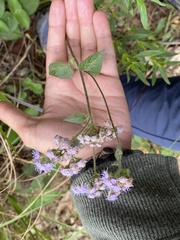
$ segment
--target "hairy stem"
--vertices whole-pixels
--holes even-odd
[[[118,146],[118,149],[121,150],[120,140],[119,140],[117,132],[111,116],[111,115],[108,104],[107,103],[106,99],[103,92],[100,87],[98,83],[94,77],[94,76],[91,75],[91,74],[87,72],[88,75],[91,76],[95,83],[98,88],[98,89],[100,92],[104,101],[107,111],[109,118],[115,133]],[[123,155],[120,155],[117,160],[118,162],[119,169],[121,166],[121,156]]]
[[[90,103],[87,90],[83,74],[79,67],[79,63],[75,55],[74,54],[74,53],[69,43],[68,39],[66,39],[67,43],[68,46],[73,58],[74,58],[76,64],[78,68],[79,73],[81,77],[82,82],[85,94],[87,104],[88,112],[90,119],[91,125],[94,125],[93,116],[91,109]]]
[[[97,173],[96,162],[96,158],[95,149],[93,146],[93,169],[95,176]]]

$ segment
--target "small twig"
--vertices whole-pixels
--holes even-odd
[[[172,42],[164,42],[161,44],[166,45],[180,45],[180,42],[178,41],[174,41]]]
[[[8,97],[9,99],[14,101],[24,106],[26,106],[30,108],[38,111],[39,112],[43,112],[43,109],[41,108],[28,103],[16,98],[9,95],[7,95],[7,99]]]

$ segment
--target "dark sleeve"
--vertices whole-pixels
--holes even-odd
[[[142,137],[146,138],[158,144],[167,148],[171,147],[172,149],[180,151],[180,77],[169,78],[171,85],[167,85],[162,79],[157,79],[155,86],[145,86],[140,80],[135,82],[135,77],[131,76],[130,82],[127,83],[126,75],[119,76],[120,77],[125,93],[130,113],[133,134]]]
[[[180,239],[180,176],[178,170],[177,159],[170,157],[165,157],[161,155],[145,154],[139,151],[124,152],[122,162],[124,168],[129,168],[133,179],[134,187],[129,191],[120,195],[117,201],[113,202],[108,202],[104,196],[93,199],[89,199],[85,196],[73,196],[74,203],[83,224],[92,238],[92,239],[97,240],[167,240]],[[93,172],[92,167],[88,167],[85,171],[72,180],[72,185],[75,186],[85,182],[92,176]],[[106,169],[113,170],[113,163],[114,157],[111,156],[103,163],[98,166],[98,170]]]

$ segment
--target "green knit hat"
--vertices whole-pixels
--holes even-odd
[[[103,196],[93,199],[89,199],[85,196],[77,195],[73,197],[75,205],[81,220],[93,240],[167,240],[180,240],[180,176],[178,170],[177,160],[172,157],[165,157],[161,155],[153,154],[144,154],[139,151],[130,151],[123,154],[122,164],[124,168],[129,168],[133,179],[133,183],[134,187],[128,192],[120,195],[117,201],[113,202],[108,202]],[[72,184],[74,186],[84,183],[93,176],[93,171],[92,167],[90,167],[75,178]],[[113,163],[114,158],[112,154],[106,161],[98,166],[98,170],[107,169],[107,166],[110,171],[115,171],[116,168]]]

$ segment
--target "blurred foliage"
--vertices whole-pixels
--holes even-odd
[[[104,10],[107,11],[113,37],[115,49],[116,49],[119,72],[121,74],[126,73],[127,77],[127,81],[130,81],[130,75],[135,75],[137,80],[141,80],[144,84],[149,86],[155,84],[157,75],[156,73],[159,72],[161,76],[167,84],[171,84],[166,74],[166,66],[170,65],[179,64],[179,62],[170,62],[169,58],[175,54],[167,51],[167,46],[162,43],[165,41],[171,41],[175,37],[171,35],[171,32],[167,32],[166,28],[169,24],[169,18],[167,22],[165,22],[165,19],[160,19],[155,29],[151,29],[152,26],[150,25],[146,6],[147,2],[143,0],[117,0],[110,1],[100,0],[95,0],[96,9]],[[134,16],[139,16],[141,24],[138,26],[133,25],[132,20]],[[150,2],[154,2],[159,5],[165,8],[172,8],[167,4],[165,4],[157,0],[153,0]],[[150,75],[152,78],[151,82],[147,81],[147,79]],[[163,35],[160,38],[158,34],[164,31]],[[123,32],[120,30],[123,29]]]
[[[175,54],[167,52],[167,46],[163,45],[163,41],[171,41],[173,37],[170,32],[165,30],[169,22],[161,18],[157,24],[156,29],[151,29],[147,8],[146,6],[147,2],[143,0],[94,0],[95,8],[97,9],[106,11],[108,15],[111,28],[118,61],[119,73],[126,73],[128,82],[130,79],[130,75],[132,74],[137,76],[136,80],[140,80],[147,85],[154,85],[156,81],[156,74],[158,71],[167,84],[170,84],[168,77],[167,77],[165,69],[167,65],[177,64],[177,62],[170,62],[169,57]],[[0,38],[6,40],[11,40],[23,37],[24,31],[29,29],[31,22],[30,16],[42,5],[51,2],[47,0],[35,0],[31,1],[25,0],[0,0]],[[158,0],[151,0],[151,2],[155,3],[165,8],[171,8],[170,5],[164,3]],[[138,16],[141,23],[138,27],[132,24],[131,20],[134,16]],[[164,29],[164,34],[159,39],[159,33]],[[147,80],[148,75],[151,75],[152,79],[151,83]],[[121,32],[122,26],[125,30],[125,32]]]
[[[132,141],[132,149],[138,149],[144,152],[145,153],[154,153],[161,154],[165,156],[172,156],[178,158],[179,156],[179,152],[171,149],[172,145],[170,148],[165,148],[158,145],[144,138],[142,138],[138,136],[133,136]]]
[[[28,30],[31,22],[30,17],[37,9],[39,5],[39,0],[35,0],[31,1],[27,0],[0,0],[0,38],[6,40],[12,40],[23,37],[23,30]]]

